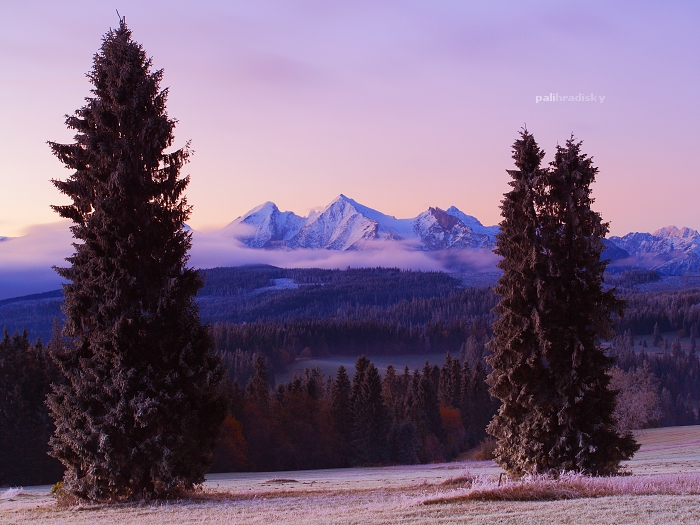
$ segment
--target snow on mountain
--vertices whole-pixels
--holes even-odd
[[[493,248],[493,241],[488,235],[474,232],[473,228],[461,221],[458,215],[448,213],[438,208],[431,207],[413,220],[414,230],[421,240],[425,249],[429,250],[477,248]],[[450,208],[463,216],[468,217],[454,207]]]
[[[675,275],[700,272],[700,232],[686,227],[680,228],[673,226],[668,226],[651,233],[632,232],[622,237],[610,237],[609,241],[618,247],[626,251],[636,259],[636,265],[641,267],[652,268],[662,273]]]
[[[292,237],[303,227],[306,219],[291,212],[281,212],[273,202],[266,202],[234,220],[222,230],[223,235],[234,237],[250,247],[255,248],[269,248],[278,246]]]
[[[473,232],[477,234],[486,235],[490,238],[491,242],[495,243],[495,236],[500,230],[499,225],[485,226],[476,218],[464,213],[454,206],[452,206],[445,211],[446,213],[455,217],[461,221],[465,225],[471,228]]]
[[[323,209],[302,217],[290,212],[281,212],[273,202],[266,202],[233,221],[220,232],[226,237],[234,238],[251,248],[321,249],[345,251],[373,249],[383,241],[401,241],[403,249],[431,252],[446,250],[456,252],[466,250],[490,250],[494,248],[499,226],[485,226],[476,218],[466,214],[453,206],[445,210],[433,206],[415,218],[398,219],[363,205],[341,194]],[[622,237],[611,237],[605,240],[604,258],[611,260],[611,268],[628,268],[634,267],[655,269],[664,274],[676,275],[700,272],[700,233],[694,229],[669,226],[650,233],[630,233]]]
[[[223,235],[234,237],[252,248],[273,248],[277,247],[340,250],[372,249],[374,241],[402,241],[415,249],[428,251],[445,249],[482,248],[493,248],[495,234],[499,227],[485,227],[475,218],[465,214],[453,206],[447,211],[432,207],[412,219],[398,219],[363,205],[341,194],[321,211],[314,212],[305,219],[290,212],[280,212],[274,203],[267,202],[238,218],[222,230]]]
[[[400,240],[404,237],[398,232],[407,228],[401,221],[366,207],[341,194],[321,212],[309,218],[299,232],[292,237],[286,245],[291,248],[322,248],[336,250],[342,250],[361,249],[368,241],[379,240]]]

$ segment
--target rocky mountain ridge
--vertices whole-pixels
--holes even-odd
[[[398,219],[363,205],[341,194],[322,210],[303,217],[289,211],[282,212],[273,202],[267,202],[242,215],[218,232],[222,236],[235,240],[250,248],[269,249],[319,249],[344,251],[357,250],[369,250],[383,246],[384,241],[393,241],[403,249],[431,252],[473,250],[494,250],[498,226],[485,226],[476,218],[466,214],[453,206],[445,210],[432,206],[414,218]],[[670,275],[700,274],[700,232],[686,227],[667,226],[652,233],[633,232],[621,237],[613,236],[605,240],[606,247],[603,256],[611,260],[610,269],[614,271],[635,268],[655,269],[660,273]]]
[[[400,241],[409,249],[429,251],[450,249],[493,248],[498,227],[485,227],[474,217],[468,216],[455,207],[444,210],[432,207],[414,218],[398,219],[367,207],[341,194],[321,211],[302,218],[292,212],[282,212],[273,202],[266,202],[238,218],[221,230],[221,234],[235,239],[252,248],[266,248],[352,250],[370,249],[381,241]]]

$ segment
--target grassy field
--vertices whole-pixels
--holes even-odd
[[[120,525],[130,523],[157,524],[221,523],[232,524],[360,524],[364,525],[437,523],[510,524],[639,524],[700,523],[700,427],[679,427],[641,431],[636,435],[643,446],[636,457],[626,465],[634,475],[606,483],[621,487],[637,487],[635,495],[626,494],[555,501],[488,501],[463,499],[478,486],[486,490],[496,490],[499,468],[489,461],[439,464],[434,465],[264,473],[225,474],[211,475],[200,495],[190,500],[160,504],[94,505],[60,508],[48,494],[49,487],[30,487],[20,491],[0,491],[0,523]],[[470,489],[466,480],[474,480]]]

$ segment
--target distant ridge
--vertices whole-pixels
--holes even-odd
[[[623,250],[630,254],[629,262],[621,261],[617,264],[627,264],[638,267],[654,269],[663,274],[670,275],[679,275],[696,274],[700,272],[700,232],[686,227],[680,228],[673,226],[668,226],[651,233],[645,233],[633,232],[621,237],[611,236],[608,240],[609,246],[613,246]]]
[[[27,295],[0,300],[0,306],[2,306],[14,303],[19,302],[57,298],[63,298],[63,290],[53,290],[45,292]]]
[[[222,229],[219,233],[236,239],[251,248],[266,248],[350,250],[372,249],[374,241],[402,241],[411,249],[427,251],[452,249],[479,248],[493,249],[498,226],[483,226],[476,218],[465,214],[452,205],[448,210],[432,207],[415,217],[407,219],[398,219],[363,205],[352,199],[341,194],[321,211],[302,217],[291,212],[281,212],[273,202],[267,202],[251,210]]]
[[[251,248],[296,250],[301,249],[351,251],[375,249],[386,241],[395,241],[403,250],[447,253],[494,249],[499,226],[484,226],[476,217],[471,216],[452,206],[445,210],[433,206],[413,218],[399,219],[368,207],[342,194],[321,210],[304,217],[289,211],[282,212],[273,202],[266,202],[239,217],[217,233]],[[610,260],[610,271],[638,268],[653,269],[665,275],[694,275],[700,273],[700,232],[687,227],[666,226],[652,233],[630,233],[622,237],[613,236],[605,240],[604,258]]]

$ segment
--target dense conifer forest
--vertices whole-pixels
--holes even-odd
[[[261,266],[204,270],[205,285],[198,298],[204,321],[212,322],[211,333],[231,379],[229,390],[229,412],[217,451],[215,469],[260,470],[272,468],[308,468],[377,463],[403,463],[451,457],[479,443],[485,436],[485,427],[495,409],[482,381],[488,372],[485,344],[492,336],[496,296],[490,288],[463,288],[461,281],[447,274],[383,269],[342,270],[288,269]],[[617,294],[628,303],[624,317],[616,320],[618,336],[609,342],[608,352],[631,381],[647,369],[658,401],[658,415],[645,424],[665,426],[695,424],[700,400],[700,361],[695,353],[700,306],[700,290],[654,292],[639,290],[637,285],[660,280],[654,272],[628,272],[606,275],[607,284],[618,286]],[[43,402],[53,369],[46,357],[46,346],[63,344],[51,326],[59,317],[60,291],[0,302],[0,321],[10,331],[0,346],[0,376],[3,386],[0,428],[2,484],[46,483],[60,479],[60,466],[45,455],[46,442],[36,443],[36,435],[49,436],[51,425]],[[381,378],[381,397],[387,414],[389,443],[375,456],[345,445],[357,439],[350,414],[353,380],[323,377],[313,369],[283,385],[273,385],[272,376],[299,358],[338,355],[395,355],[398,364],[401,355],[432,353],[441,357],[448,351],[452,357],[452,377],[456,377],[458,359],[461,377],[450,384],[470,384],[474,392],[468,403],[462,394],[445,396],[445,369],[395,370]],[[438,394],[438,406],[444,432],[436,428],[428,432],[430,417],[424,406],[419,405],[414,391],[428,375]],[[19,477],[11,465],[20,448],[34,457]],[[278,452],[267,458],[260,447],[274,444]],[[30,416],[18,417],[20,405]]]
[[[478,288],[464,287],[459,279],[442,272],[421,272],[382,268],[337,270],[301,269],[286,269],[266,266],[203,269],[205,285],[197,297],[202,318],[206,322],[221,326],[259,323],[278,327],[299,322],[322,321],[330,326],[335,322],[378,322],[391,327],[405,326],[409,329],[440,323],[446,326],[455,321],[462,325],[490,325],[496,317],[490,312],[498,300],[490,287]],[[606,284],[617,287],[617,295],[628,303],[623,317],[616,319],[616,331],[621,334],[630,329],[635,337],[651,336],[657,323],[661,332],[679,332],[681,338],[689,337],[692,326],[700,322],[700,289],[647,291],[637,285],[658,281],[663,278],[653,271],[628,271],[606,274]],[[54,319],[61,319],[60,305],[63,295],[58,290],[0,301],[0,324],[11,333],[27,330],[29,339],[47,341],[51,336]],[[455,348],[438,344],[433,349],[437,354]],[[370,350],[359,348],[355,355]],[[226,339],[219,339],[220,344],[226,344]],[[333,349],[331,353],[344,353]]]
[[[254,372],[243,389],[236,380],[230,387],[230,411],[225,421],[213,471],[220,472],[247,470],[264,471],[343,467],[361,465],[408,464],[450,460],[465,450],[475,447],[486,435],[485,428],[497,407],[485,384],[486,370],[481,360],[472,367],[448,356],[442,368],[426,362],[422,370],[396,370],[390,365],[382,379],[374,364],[363,355],[357,359],[352,382],[343,366],[334,377],[324,377],[315,369],[306,369],[303,375],[271,389],[265,361],[260,355],[252,359]]]

